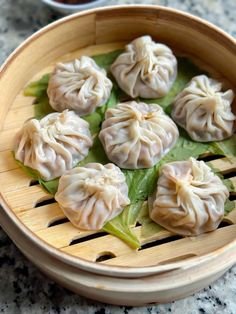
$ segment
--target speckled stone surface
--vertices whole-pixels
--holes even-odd
[[[226,273],[226,275],[210,286],[198,293],[185,299],[168,304],[137,308],[133,307],[120,307],[107,305],[91,301],[74,294],[52,282],[43,275],[27,260],[22,255],[6,235],[0,228],[0,313],[21,313],[25,314],[44,313],[89,314],[154,314],[165,313],[186,314],[203,313],[232,314],[236,313],[236,266]],[[45,25],[61,17],[44,5],[38,0],[0,0],[0,63],[27,37],[34,32]],[[157,1],[153,0],[140,1],[110,0],[108,4],[123,4],[136,3],[159,4],[176,8],[193,13],[210,21],[219,26],[234,36],[236,36],[236,1],[230,0],[186,0],[182,1],[174,0],[170,1],[164,0]]]

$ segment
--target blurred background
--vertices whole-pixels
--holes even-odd
[[[182,314],[205,313],[232,314],[236,313],[236,266],[232,269],[222,278],[212,285],[198,293],[183,300],[164,305],[156,305],[140,308],[108,306],[88,300],[64,289],[43,275],[22,255],[0,227],[0,313],[12,313],[35,314],[39,313],[98,314],[160,314],[171,313]],[[8,55],[22,42],[30,35],[46,25],[64,16],[54,8],[39,0],[0,0],[0,64],[2,64]],[[236,0],[126,0],[94,0],[92,5],[102,5],[157,4],[171,7],[188,12],[205,19],[220,27],[236,38]],[[52,4],[52,0],[43,0]]]
[[[60,13],[40,0],[0,0],[0,64],[4,61],[7,56],[25,39],[30,35],[39,29],[64,15]],[[236,12],[236,1],[232,0],[150,0],[79,0],[84,2],[81,6],[87,6],[114,5],[126,5],[134,3],[139,4],[155,4],[168,6],[189,12],[193,14],[204,18],[219,26],[234,36],[236,36],[235,14]],[[49,3],[54,7],[56,5],[64,5],[56,1],[65,2],[65,0],[43,0]],[[77,0],[68,0],[72,2]]]

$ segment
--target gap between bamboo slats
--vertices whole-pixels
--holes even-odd
[[[107,235],[94,239],[72,245],[70,245],[72,241],[95,233],[94,232],[82,231],[76,228],[69,222],[62,223],[49,228],[50,224],[66,217],[56,203],[44,205],[35,208],[36,204],[44,200],[52,199],[52,196],[47,193],[38,185],[30,186],[31,180],[16,163],[11,152],[15,134],[27,119],[34,116],[35,99],[32,97],[24,97],[22,90],[15,99],[10,109],[7,114],[4,124],[4,129],[0,134],[0,140],[1,144],[0,153],[0,182],[2,194],[9,206],[23,223],[38,236],[43,240],[55,247],[60,249],[66,253],[85,258],[95,261],[99,255],[111,251],[116,257],[104,262],[106,264],[141,266],[146,266],[151,265],[171,259],[187,256],[186,251],[192,256],[206,253],[226,244],[236,232],[236,226],[229,226],[218,230],[211,233],[202,235],[196,238],[186,238],[172,242],[163,244],[142,250],[138,252],[132,249],[121,240],[111,235]],[[88,47],[68,54],[61,58],[60,61],[67,61],[75,58],[81,55],[94,55],[120,49],[125,45],[123,43],[101,45]],[[143,236],[141,227],[132,228],[143,245],[158,240],[166,239],[174,235],[166,230],[164,230],[152,236]],[[224,158],[211,161],[212,165],[223,173],[227,173],[236,170],[236,157],[230,159]],[[36,74],[30,81],[34,81],[42,77],[43,74],[51,72],[54,64],[60,60],[55,59],[53,63]],[[236,210],[234,210],[224,219],[230,223],[236,223]],[[236,176],[230,179],[236,189]]]
[[[175,241],[146,249],[138,252],[133,250],[128,254],[119,257],[113,258],[103,262],[104,264],[122,266],[129,266],[131,265],[136,267],[143,266],[157,265],[159,263],[168,262],[175,259],[187,256],[199,256],[221,248],[232,241],[232,238],[236,238],[236,225],[226,227],[222,228],[209,233],[203,234],[196,237],[188,237]],[[113,251],[113,245],[112,248]]]

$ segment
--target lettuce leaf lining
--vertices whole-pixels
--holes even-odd
[[[136,249],[140,247],[140,243],[132,228],[139,222],[145,235],[154,234],[164,229],[150,220],[148,214],[147,204],[146,200],[154,191],[156,186],[158,175],[158,171],[163,164],[168,162],[186,160],[190,157],[198,158],[202,154],[209,151],[213,154],[220,154],[226,156],[236,156],[236,140],[235,136],[229,139],[220,142],[202,143],[193,142],[184,129],[179,128],[180,136],[176,144],[164,158],[153,167],[148,169],[128,170],[123,170],[129,190],[129,196],[131,204],[125,208],[121,214],[104,225],[103,230],[120,238],[132,247]],[[108,108],[115,107],[117,103],[124,99],[129,101],[129,96],[125,95],[116,84],[109,71],[110,66],[122,51],[121,49],[110,53],[94,56],[93,58],[98,65],[108,71],[108,75],[113,81],[113,87],[110,98],[106,104],[96,109],[94,113],[83,117],[89,124],[91,133],[94,137],[94,143],[87,157],[77,165],[82,166],[90,162],[96,162],[104,164],[109,162],[98,136],[105,113]],[[204,73],[187,58],[178,58],[178,73],[177,78],[170,91],[166,96],[158,99],[138,99],[147,103],[156,103],[162,107],[169,116],[171,112],[171,104],[178,93],[182,90],[192,77]],[[46,74],[39,80],[28,85],[23,93],[27,96],[32,96],[36,98],[35,111],[35,118],[40,119],[46,115],[54,111],[50,106],[47,94],[47,88],[50,74]],[[49,181],[42,180],[37,172],[23,165],[18,161],[20,165],[30,176],[39,181],[39,184],[51,194],[53,195],[57,192],[59,178]],[[228,200],[225,205],[225,213],[227,214],[234,209],[234,203]],[[230,192],[233,188],[231,180],[223,180]],[[219,175],[219,170],[215,172]]]

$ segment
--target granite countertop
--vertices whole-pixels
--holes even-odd
[[[214,313],[225,314],[236,313],[236,266],[231,269],[220,279],[210,286],[198,293],[183,300],[178,301],[163,305],[155,305],[137,308],[133,307],[123,307],[107,305],[92,301],[74,294],[67,290],[62,288],[39,272],[19,251],[0,227],[0,313],[18,313],[29,314],[33,313],[102,314],[132,314],[177,313],[175,314]],[[45,25],[61,17],[44,5],[39,1],[22,0],[0,0],[0,64],[25,38]],[[166,0],[146,0],[141,1],[119,0],[109,0],[108,4],[125,4],[134,3],[159,4],[176,8],[187,11],[204,18],[212,22],[236,37],[236,1],[228,0],[174,0],[170,1]]]

